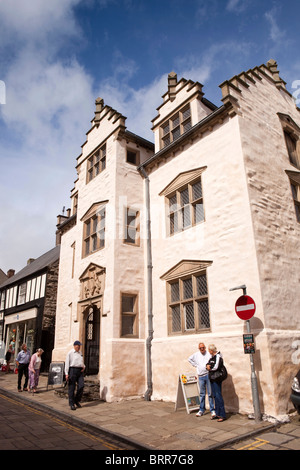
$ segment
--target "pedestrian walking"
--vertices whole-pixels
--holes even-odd
[[[196,367],[198,376],[199,387],[200,391],[200,405],[199,410],[196,414],[197,417],[202,416],[205,411],[205,405],[206,391],[207,393],[209,402],[209,406],[212,418],[216,417],[215,416],[215,408],[209,376],[206,366],[211,357],[211,353],[207,352],[206,347],[204,343],[199,343],[199,351],[190,356],[188,360],[192,366]]]
[[[210,352],[211,357],[206,367],[209,372],[209,376],[211,384],[212,392],[214,398],[215,404],[215,410],[218,423],[226,420],[226,416],[224,402],[222,394],[222,382],[220,378],[214,378],[214,372],[220,371],[223,365],[223,359],[221,353],[219,352],[214,344],[210,344],[208,348],[209,354]]]
[[[21,392],[22,390],[21,384],[23,375],[24,375],[25,379],[23,390],[27,392],[28,380],[28,368],[30,360],[31,355],[29,349],[28,351],[27,346],[24,342],[24,344],[22,344],[21,350],[18,354],[16,360],[16,364],[18,368],[18,391]]]
[[[65,375],[68,382],[68,387],[69,403],[71,410],[76,410],[76,407],[81,408],[80,402],[82,397],[84,386],[84,373],[85,367],[82,354],[80,351],[81,344],[80,341],[75,341],[73,345],[73,349],[67,354],[65,365]],[[76,384],[77,386],[77,390],[75,395]]]
[[[10,371],[10,363],[11,357],[14,352],[13,346],[11,345],[9,345],[9,347],[7,351],[5,356],[6,364],[6,373],[9,373]]]
[[[43,349],[39,348],[36,353],[33,354],[30,361],[28,369],[29,373],[29,392],[30,390],[34,393],[36,393],[38,384],[39,382],[39,378],[42,360],[41,357],[42,353],[44,352]]]

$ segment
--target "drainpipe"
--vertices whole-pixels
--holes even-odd
[[[152,261],[151,238],[151,229],[150,206],[150,183],[149,178],[144,168],[142,165],[139,169],[141,173],[145,179],[145,190],[146,212],[146,232],[147,240],[146,238],[147,246],[147,282],[148,304],[148,336],[146,342],[146,349],[147,371],[147,391],[145,392],[144,399],[147,401],[151,401],[151,396],[153,391],[152,376],[152,369],[151,350],[153,335],[153,303],[152,280],[152,268],[153,270]]]

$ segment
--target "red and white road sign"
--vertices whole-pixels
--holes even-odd
[[[256,308],[255,302],[254,301],[251,297],[247,295],[243,295],[237,299],[235,306],[235,310],[238,317],[243,320],[249,320],[254,315]]]

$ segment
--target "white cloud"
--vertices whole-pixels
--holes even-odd
[[[79,30],[73,15],[72,8],[80,0],[53,0],[49,3],[42,0],[34,0],[27,2],[20,0],[13,0],[6,2],[0,0],[0,38],[4,38],[8,50],[5,59],[6,66],[1,77],[6,84],[6,104],[0,107],[0,158],[1,162],[0,185],[1,215],[2,228],[0,238],[1,251],[0,266],[3,271],[12,268],[19,270],[25,265],[27,258],[38,256],[54,246],[56,217],[64,205],[68,207],[70,190],[76,177],[75,164],[80,151],[80,146],[85,139],[85,133],[94,112],[94,97],[92,79],[74,58],[62,59],[59,51],[65,43],[66,38],[76,40]]]
[[[247,8],[249,4],[249,0],[229,0],[226,6],[226,9],[231,12],[237,13],[241,13],[242,12]]]
[[[0,233],[0,268],[6,271],[10,268],[21,269],[29,257],[36,257],[54,245],[56,217],[63,207],[69,205],[69,192],[76,177],[75,166],[77,157],[93,116],[95,97],[101,96],[105,102],[127,116],[128,129],[152,141],[151,120],[156,116],[156,108],[163,102],[161,97],[167,90],[167,74],[172,70],[166,70],[145,86],[135,89],[129,83],[139,68],[136,61],[121,55],[116,49],[113,53],[115,67],[113,76],[96,83],[75,58],[61,58],[61,48],[68,42],[77,41],[79,29],[71,8],[79,4],[81,0],[53,0],[49,3],[42,0],[32,0],[29,8],[25,8],[23,0],[13,0],[6,2],[0,1],[0,39],[4,38],[9,48],[4,75],[0,77],[6,84],[6,104],[0,107],[0,156],[1,162],[0,185],[1,215],[2,229]],[[234,58],[246,54],[247,47],[226,42],[209,47],[204,54],[177,59],[174,64],[179,78],[183,77],[207,84],[218,64],[221,57],[223,62],[234,54]]]
[[[0,39],[8,41],[12,39],[16,40],[19,39],[31,41],[38,37],[40,40],[48,34],[52,34],[59,31],[60,36],[78,33],[78,27],[71,9],[83,0],[53,0],[49,1],[41,0],[32,0],[28,1],[20,0],[0,0],[0,21],[2,33]]]
[[[163,74],[157,77],[149,84],[139,89],[132,88],[128,83],[128,75],[117,74],[102,81],[99,85],[97,95],[102,97],[107,105],[111,106],[118,111],[127,117],[126,125],[129,130],[153,142],[153,133],[151,130],[151,120],[156,116],[156,108],[161,105],[162,101],[161,97],[167,90],[167,74],[172,71],[170,69]],[[205,91],[213,73],[218,69],[220,62],[220,57],[225,65],[226,59],[230,63],[234,60],[240,61],[240,58],[248,55],[251,48],[248,43],[242,43],[237,44],[232,41],[228,41],[221,44],[213,44],[202,54],[196,56],[192,54],[182,57],[178,57],[174,63],[174,70],[177,74],[179,79],[183,77],[189,79],[200,82],[205,86],[204,91]],[[123,71],[123,63],[130,64],[126,57],[118,56],[120,60],[119,67]],[[129,72],[129,77],[136,68],[136,64],[132,63]],[[216,95],[220,91],[217,88]]]
[[[286,36],[286,34],[285,30],[281,29],[280,28],[278,24],[277,17],[279,12],[277,7],[275,5],[271,10],[265,13],[265,17],[267,20],[270,26],[270,37],[274,43],[278,43],[283,40]]]

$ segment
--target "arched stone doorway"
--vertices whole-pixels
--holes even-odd
[[[105,268],[91,263],[82,274],[79,279],[81,284],[80,295],[80,299],[78,303],[78,319],[80,322],[81,337],[83,341],[84,359],[87,375],[95,375],[99,373],[100,351],[100,326],[102,311],[105,280]]]
[[[84,352],[84,357],[86,369],[86,373],[89,375],[93,375],[98,374],[99,370],[99,361],[100,339],[100,309],[95,304],[87,309],[88,310],[85,323],[85,329]]]

